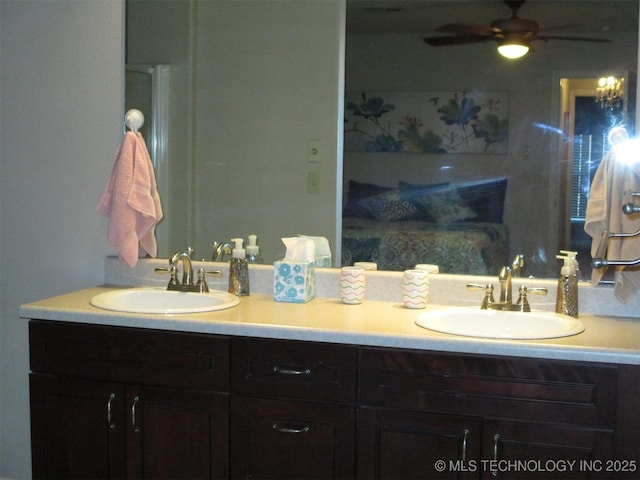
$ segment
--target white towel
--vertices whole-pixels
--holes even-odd
[[[621,210],[622,205],[632,201],[631,192],[640,192],[640,157],[636,163],[629,163],[618,160],[614,149],[605,156],[597,170],[592,183],[586,213],[585,230],[592,238],[591,256],[595,258],[599,253],[608,260],[634,260],[640,257],[640,237],[618,238],[603,238],[603,232],[622,233],[632,233],[640,229],[640,214],[626,215]],[[640,269],[636,267],[615,267],[615,294],[618,299],[625,302],[640,289]],[[592,283],[597,284],[605,272],[605,268],[592,270]],[[605,246],[602,242],[608,242]]]
[[[98,213],[109,218],[108,235],[109,242],[118,252],[120,257],[131,267],[137,264],[139,256],[149,255],[154,258],[157,254],[157,245],[155,235],[155,226],[163,217],[161,202],[158,192],[152,163],[141,133],[128,131],[125,136],[116,156],[109,180],[97,208]]]

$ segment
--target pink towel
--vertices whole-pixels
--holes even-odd
[[[157,256],[157,245],[155,235],[155,226],[163,217],[161,203],[157,188],[153,167],[144,139],[140,133],[128,131],[125,136],[116,157],[109,180],[97,208],[98,213],[109,218],[108,235],[109,242],[118,252],[121,258],[131,267],[136,265],[139,257],[148,254],[152,257]]]
[[[611,260],[621,260],[628,261],[640,258],[640,239],[636,237],[607,239],[602,237],[604,231],[614,233],[632,233],[640,229],[639,214],[626,215],[622,212],[621,205],[632,201],[631,193],[640,191],[640,162],[628,164],[616,159],[615,148],[605,156],[597,170],[592,183],[588,202],[584,229],[592,238],[591,256],[595,258],[599,256]],[[640,289],[640,270],[636,267],[615,267],[615,294],[620,301],[625,302]],[[594,285],[600,281],[606,269],[601,268],[592,270],[592,281]]]

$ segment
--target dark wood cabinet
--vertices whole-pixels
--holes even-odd
[[[567,479],[637,478],[640,455],[640,370],[637,366],[425,351],[186,333],[35,320],[30,322],[31,404],[33,473],[35,478],[323,478],[395,479],[399,478],[494,479],[558,478]]]
[[[121,384],[51,375],[32,374],[30,379],[33,469],[33,478],[83,478],[87,479],[104,478],[124,478],[126,469],[124,453],[125,440],[124,421],[124,392]]]
[[[128,478],[175,479],[196,479],[225,478],[228,473],[228,450],[227,446],[228,432],[228,395],[216,393],[191,391],[187,392],[171,389],[134,386],[127,388],[126,403],[131,408],[127,412],[127,444]]]
[[[554,479],[563,480],[567,479],[618,478],[610,471],[598,471],[592,466],[594,461],[604,461],[613,459],[613,430],[562,424],[551,424],[547,422],[533,423],[502,420],[484,420],[483,425],[483,452],[481,458],[488,459],[481,467],[484,478],[521,478],[547,480]]]
[[[32,445],[34,478],[165,478],[169,479],[228,478],[228,437],[229,419],[228,368],[228,339],[202,335],[46,322],[30,322]]]
[[[232,406],[233,429],[231,433],[231,448],[232,454],[231,469],[232,478],[295,479],[349,479],[354,477],[354,439],[355,431],[354,410],[353,406],[308,402],[239,397],[233,397]]]
[[[364,347],[361,354],[360,373],[360,403],[369,408],[361,408],[358,418],[358,478],[394,478],[425,475],[429,478],[580,478],[636,478],[638,473],[634,464],[639,457],[638,444],[638,408],[625,403],[623,390],[631,385],[632,377],[638,381],[638,370],[615,365],[535,359],[454,354]],[[606,462],[620,457],[633,462],[625,472],[594,468],[593,462]],[[634,428],[636,441],[622,440]],[[626,425],[619,423],[623,417]]]
[[[481,440],[481,422],[479,418],[454,415],[445,415],[388,408],[362,407],[358,414],[358,479],[450,479],[477,478],[476,469],[469,465],[469,460],[480,458]],[[447,468],[440,471],[434,467],[438,461],[444,461]],[[453,464],[458,468],[450,468]]]
[[[233,453],[231,461],[232,478],[327,479],[347,479],[355,477],[355,413],[358,354],[358,347],[262,339],[234,338],[231,345],[232,416],[231,449]]]

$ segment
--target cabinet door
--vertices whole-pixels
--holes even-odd
[[[613,431],[604,429],[593,429],[568,425],[537,424],[499,420],[485,420],[483,424],[484,432],[482,457],[485,461],[482,470],[485,478],[516,479],[598,479],[611,478],[612,474],[607,471],[607,462],[613,458]]]
[[[146,387],[127,387],[127,465],[129,478],[178,479],[204,479],[228,477],[228,395],[216,393]]]
[[[313,479],[354,478],[354,436],[355,422],[353,408],[349,406],[295,401],[288,401],[238,397],[232,397],[232,416],[231,449],[233,453],[231,468],[232,478]]]
[[[116,383],[92,381],[53,375],[44,375],[32,374],[30,377],[32,449],[33,472],[34,478],[123,478],[125,474],[125,435],[123,427],[124,403],[122,385]]]
[[[410,479],[415,478],[446,479],[479,478],[479,470],[477,460],[480,456],[481,422],[480,418],[364,407],[359,410],[358,417],[358,453],[357,478],[368,479]]]

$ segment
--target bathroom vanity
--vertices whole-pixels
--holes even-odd
[[[637,478],[640,458],[640,322],[636,319],[580,316],[587,330],[577,336],[547,340],[510,341],[458,337],[424,330],[413,323],[418,313],[393,302],[367,301],[360,305],[345,305],[333,298],[319,298],[307,304],[283,304],[264,294],[242,298],[239,306],[223,311],[183,315],[142,315],[103,311],[88,304],[91,297],[107,288],[93,288],[21,306],[21,316],[30,319],[32,439],[34,477],[57,478],[72,476],[162,478]]]

